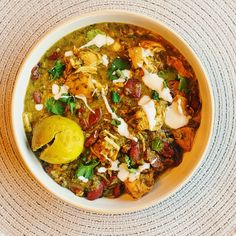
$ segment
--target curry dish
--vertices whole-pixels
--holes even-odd
[[[80,29],[62,38],[52,46],[32,69],[31,76],[25,97],[23,120],[26,134],[32,149],[41,162],[44,169],[57,183],[70,190],[78,196],[93,200],[102,197],[116,198],[125,193],[130,194],[133,198],[138,199],[149,192],[153,187],[159,176],[165,171],[180,164],[184,153],[191,150],[195,135],[201,120],[201,102],[196,75],[187,61],[176,48],[156,33],[133,25],[114,23],[101,23]]]

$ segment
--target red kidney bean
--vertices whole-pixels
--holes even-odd
[[[38,72],[39,66],[37,65],[33,67],[31,71],[31,79],[35,81],[35,80],[39,79],[40,75],[39,74],[39,70]]]
[[[129,153],[130,158],[136,163],[140,160],[140,154],[139,143],[134,141],[132,141],[131,146]]]
[[[87,199],[90,200],[94,200],[102,196],[103,192],[103,189],[104,187],[102,183],[101,182],[95,190],[93,190],[89,191],[87,195]]]
[[[57,52],[53,52],[52,54],[48,56],[49,61],[50,60],[54,60],[58,59],[59,55],[59,53]]]
[[[89,127],[88,122],[85,118],[81,117],[79,119],[79,123],[83,131],[84,129],[84,131],[87,130]]]
[[[41,102],[41,93],[38,91],[34,91],[32,95],[34,100],[36,104],[40,104]]]
[[[115,185],[114,189],[113,187],[112,195],[116,198],[120,196],[121,194],[121,186],[122,185],[119,184]]]
[[[86,146],[84,147],[90,147],[91,146],[97,141],[99,133],[98,134],[98,130],[94,130],[96,131],[93,131],[91,135],[87,138],[84,145]]]
[[[168,142],[164,142],[163,145],[163,147],[161,151],[159,152],[161,156],[162,155],[164,157],[169,158],[173,157],[174,153],[174,151],[170,144]]]
[[[129,79],[125,85],[124,87],[124,91],[125,95],[127,95],[134,98],[140,98],[142,90],[141,82],[137,79]]]
[[[164,165],[161,160],[159,156],[157,154],[156,156],[151,162],[151,166],[156,170],[154,171],[159,171],[159,172],[163,171],[164,167]]]
[[[95,113],[91,112],[90,111],[89,118],[89,125],[92,126],[98,122],[100,120],[102,116],[102,112],[100,108],[96,108],[98,109],[95,109]]]

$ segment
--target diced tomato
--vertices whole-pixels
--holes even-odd
[[[80,119],[79,117],[79,123],[82,129],[83,131],[84,129],[84,131],[88,129],[89,125],[87,120],[85,118],[81,117]]]
[[[104,187],[102,183],[101,182],[95,190],[93,190],[89,191],[87,195],[87,199],[90,200],[94,200],[102,196],[103,192],[103,189]]]
[[[142,90],[141,82],[137,79],[129,79],[125,85],[124,88],[124,93],[129,96],[135,98],[140,98]]]
[[[91,135],[87,138],[84,145],[86,146],[84,147],[90,147],[91,146],[97,141],[99,133],[98,134],[98,130],[94,130],[96,131],[93,131]]]
[[[92,126],[95,124],[101,119],[102,115],[102,110],[100,108],[96,108],[98,109],[95,109],[95,113],[91,112],[90,111],[89,118],[89,125]]]

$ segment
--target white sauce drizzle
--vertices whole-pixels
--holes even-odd
[[[75,54],[71,51],[66,51],[64,54],[65,57],[69,57],[74,55]]]
[[[170,89],[168,88],[164,88],[163,83],[164,80],[158,76],[158,75],[154,73],[150,73],[146,70],[143,67],[144,72],[143,81],[145,85],[153,90],[156,90],[159,94],[160,97],[165,100],[169,102],[171,102],[173,101],[172,97],[170,93]]]
[[[127,81],[127,80],[131,78],[132,74],[130,70],[124,69],[125,70],[121,70],[121,74],[122,74],[118,79],[111,81],[114,83],[123,83]],[[115,75],[115,72],[114,73]]]
[[[102,55],[101,60],[102,60],[102,64],[107,67],[109,63],[109,61],[107,55],[103,54],[105,55]]]
[[[43,108],[43,104],[35,104],[35,108],[37,111],[41,111]]]
[[[89,182],[88,181],[88,179],[83,176],[79,176],[78,179],[85,183]]]
[[[177,129],[186,125],[187,125],[190,118],[190,116],[185,116],[183,112],[183,110],[181,104],[181,99],[177,99],[179,100],[175,101],[169,106],[166,109],[165,121],[166,125],[173,129]]]
[[[57,85],[58,84],[53,84],[52,87],[52,94],[54,95],[54,99],[57,100],[61,98],[62,96],[62,94],[67,94],[68,92],[69,87],[65,85],[61,86]]]
[[[89,47],[90,46],[95,45],[99,48],[100,48],[105,45],[110,45],[114,43],[114,39],[108,36],[101,34],[97,34],[93,39],[86,44],[80,47],[81,48]]]
[[[121,118],[116,115],[115,112],[113,112],[111,108],[105,95],[105,92],[103,88],[102,89],[102,97],[104,101],[106,107],[109,113],[111,114],[113,120],[114,119],[118,120],[122,123],[118,126],[118,132],[120,135],[125,137],[129,139],[133,139],[135,141],[139,140],[137,138],[132,136],[129,132],[127,123]]]
[[[140,175],[142,171],[143,171],[150,168],[150,163],[144,163],[143,165],[139,166],[137,170],[135,172],[131,173],[130,173],[128,168],[127,165],[128,164],[122,163],[119,167],[119,171],[117,177],[123,182],[127,180],[127,179],[131,182],[135,181]]]
[[[82,94],[78,94],[80,95],[75,95],[75,97],[82,100],[87,108],[93,113],[95,113],[94,109],[93,111],[92,108],[88,105],[86,96]]]
[[[103,167],[99,167],[101,168],[98,168],[97,172],[98,170],[98,173],[105,173],[107,170],[107,168]]]
[[[153,131],[154,128],[156,123],[155,116],[156,118],[156,110],[154,101],[148,96],[144,95],[146,96],[144,96],[139,100],[138,105],[140,105],[144,111],[147,117],[149,124],[149,130],[152,131]]]

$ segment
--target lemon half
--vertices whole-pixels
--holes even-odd
[[[67,118],[58,115],[50,116],[38,122],[33,129],[32,147],[33,151],[35,151],[45,146],[46,144],[46,148],[42,151],[40,155],[40,159],[46,162],[53,164],[62,164],[71,162],[77,158],[81,153],[83,149],[84,141],[84,136],[82,131],[79,125],[75,122]]]

